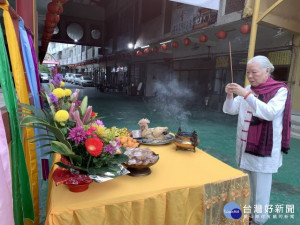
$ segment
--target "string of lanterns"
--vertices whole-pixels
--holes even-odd
[[[45,52],[47,51],[48,45],[52,37],[56,26],[60,19],[60,16],[63,12],[63,4],[67,2],[69,0],[52,0],[52,2],[48,3],[47,7],[48,13],[46,14],[46,18],[45,22],[44,27],[42,38],[42,51]]]
[[[247,24],[243,24],[240,28],[240,33],[245,34],[249,34],[251,30],[251,25]],[[216,36],[219,40],[223,40],[227,38],[227,31],[223,30],[219,30],[216,34]],[[143,50],[137,50],[136,53],[137,56],[142,56],[143,54],[148,55],[152,52],[151,51],[149,48],[147,48],[142,51]],[[201,34],[198,39],[200,43],[206,43],[209,39],[207,35],[203,34]],[[182,43],[184,46],[188,46],[192,43],[191,39],[187,37],[183,39]],[[179,42],[175,41],[172,41],[171,44],[171,48],[175,49],[179,47]],[[162,51],[166,51],[168,50],[168,46],[167,43],[164,43],[160,45]],[[151,49],[153,53],[157,53],[159,49],[157,48],[159,47],[155,46]]]
[[[118,55],[110,56],[106,56],[98,60],[94,60],[82,63],[75,64],[69,65],[69,67],[84,66],[89,64],[98,63],[124,58],[127,58],[137,56],[150,55],[151,53],[155,53],[159,52],[159,48],[157,46],[153,46],[151,50],[149,47],[148,47],[144,49],[138,49],[137,51],[133,51],[128,53],[123,53]],[[240,33],[243,34],[249,34],[251,30],[251,25],[247,24],[243,24],[240,28]],[[219,40],[223,40],[227,38],[227,31],[223,30],[219,30],[216,34],[216,36]],[[206,43],[209,39],[207,35],[203,34],[201,34],[198,39],[200,43]],[[192,42],[190,38],[187,37],[182,40],[182,44],[185,46],[189,46]],[[172,41],[170,45],[171,47],[175,49],[179,47],[179,42],[177,41]],[[168,47],[167,43],[164,43],[160,45],[161,50],[163,51],[167,51]]]

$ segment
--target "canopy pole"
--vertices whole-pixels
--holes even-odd
[[[268,14],[274,9],[281,3],[285,0],[279,0],[276,2],[265,11],[257,20],[257,22],[259,22]]]
[[[247,61],[253,57],[254,55],[256,41],[257,31],[258,23],[257,25],[257,20],[259,12],[260,6],[260,0],[255,0],[254,9],[252,17],[251,31],[250,36],[249,46],[248,53],[248,57]],[[245,86],[249,85],[249,82],[246,75],[245,77]]]

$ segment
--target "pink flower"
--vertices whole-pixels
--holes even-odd
[[[72,102],[73,102],[77,101],[78,95],[80,91],[79,89],[76,89],[74,93],[72,94],[70,98]]]
[[[81,127],[76,127],[71,129],[70,128],[70,132],[69,135],[67,139],[70,139],[74,141],[76,145],[80,144],[81,143],[83,144],[87,137],[87,136],[84,129]]]
[[[88,106],[86,111],[83,117],[82,122],[85,123],[89,121],[91,117],[92,110],[92,106]]]
[[[72,103],[69,109],[69,113],[70,117],[71,120],[75,120],[75,115],[74,117],[75,109],[75,103]]]
[[[102,121],[100,120],[96,120],[95,122],[96,124],[101,126],[104,127],[105,127]]]
[[[76,110],[73,115],[74,115],[75,120],[76,122],[76,126],[83,127],[83,124],[80,118],[80,115],[78,110]]]

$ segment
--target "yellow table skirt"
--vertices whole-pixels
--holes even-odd
[[[70,192],[65,185],[56,186],[50,179],[49,184],[46,225],[143,225],[176,225],[249,224],[247,215],[243,215],[239,220],[227,219],[223,214],[223,206],[229,202],[235,202],[239,204],[242,212],[245,205],[249,205],[250,190],[248,176],[240,170],[235,169],[213,157],[201,150],[197,149],[196,153],[189,151],[176,151],[174,144],[160,146],[150,146],[151,150],[159,154],[160,160],[151,168],[152,174],[142,177],[134,177],[126,175],[103,183],[92,182],[87,191],[79,193]]]

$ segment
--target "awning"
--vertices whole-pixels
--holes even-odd
[[[196,0],[198,1],[194,0],[169,0],[172,1],[177,2],[190,5],[206,8],[210,9],[219,10],[219,4],[220,0]]]
[[[43,64],[54,64],[58,65],[60,63],[57,61],[53,61],[45,60],[44,59]]]

